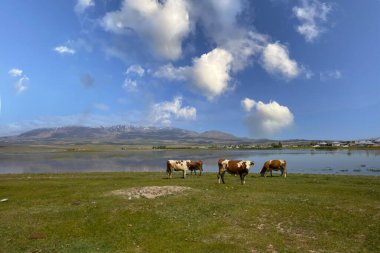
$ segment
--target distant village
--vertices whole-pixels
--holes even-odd
[[[182,146],[168,145],[170,146],[161,145],[151,147],[154,149],[214,149],[238,149],[242,150],[257,149],[324,149],[328,150],[341,149],[380,149],[380,138],[375,139],[366,140],[344,141],[314,141],[298,140],[290,141],[292,140],[284,141],[264,141],[260,143],[248,144],[218,144],[194,146],[194,145],[187,146],[187,145]]]
[[[376,139],[368,140],[344,141],[299,141],[291,142],[293,141],[280,142],[264,143],[248,145],[247,144],[225,145],[217,146],[219,145],[214,145],[213,148],[236,149],[294,149],[304,148],[313,149],[328,149],[351,148],[380,148],[380,138]]]

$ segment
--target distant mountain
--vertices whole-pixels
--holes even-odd
[[[22,141],[33,142],[53,142],[76,143],[114,143],[137,144],[150,144],[154,145],[177,144],[249,144],[253,142],[253,139],[243,138],[237,137],[233,135],[219,131],[208,131],[200,133],[177,128],[167,127],[162,128],[154,127],[142,127],[122,125],[108,127],[91,127],[75,126],[52,128],[44,128],[31,130],[14,137],[1,138],[4,139],[22,142]]]

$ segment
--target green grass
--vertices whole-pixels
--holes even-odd
[[[8,198],[8,201],[0,202],[0,252],[161,252],[342,252],[380,252],[380,177],[323,175],[305,175],[291,174],[285,179],[278,176],[263,178],[253,175],[248,175],[245,186],[241,185],[238,177],[226,175],[226,185],[217,184],[216,173],[206,173],[200,177],[191,175],[185,180],[180,177],[180,173],[175,174],[173,180],[166,179],[165,173],[90,173],[76,174],[0,175],[0,199]],[[107,193],[113,190],[144,186],[163,186],[165,185],[189,186],[193,189],[180,194],[151,199],[128,199],[118,196],[111,196]]]

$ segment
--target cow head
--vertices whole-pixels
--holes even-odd
[[[260,172],[261,177],[264,177],[266,170],[266,169],[267,168],[263,167]]]
[[[254,166],[254,162],[252,161],[247,161],[245,162],[248,170],[250,167],[250,166]]]

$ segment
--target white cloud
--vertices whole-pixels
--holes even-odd
[[[11,76],[16,77],[18,77],[22,75],[23,71],[23,70],[15,68],[12,69],[8,71],[10,72],[8,72]]]
[[[9,75],[13,76],[11,77],[16,77],[19,79],[15,82],[14,86],[16,90],[17,94],[19,94],[27,90],[27,84],[29,80],[29,76],[28,78],[25,74],[23,76],[23,70],[16,68],[14,68],[8,71]]]
[[[151,116],[154,123],[158,123],[165,126],[170,126],[174,120],[196,120],[196,108],[188,106],[182,108],[182,97],[175,97],[173,101],[167,101],[159,103],[153,105],[151,112]]]
[[[75,50],[66,46],[58,46],[53,49],[53,50],[62,55],[67,54],[75,54]]]
[[[293,8],[293,12],[300,22],[300,25],[297,26],[297,32],[305,37],[306,41],[311,42],[315,40],[318,36],[326,30],[322,25],[327,22],[327,15],[332,11],[332,6],[327,3],[323,3],[318,0],[301,0],[301,6],[296,6]]]
[[[143,68],[139,65],[132,65],[127,69],[126,74],[135,74],[141,77],[143,76],[145,72],[144,68]]]
[[[289,53],[287,47],[277,42],[274,43],[271,43],[266,46],[263,52],[262,57],[262,64],[265,70],[273,74],[278,74],[288,79],[295,78],[300,74],[300,70],[296,61],[289,58]]]
[[[237,33],[234,37],[228,39],[223,42],[223,47],[231,53],[233,57],[232,66],[232,71],[237,72],[244,69],[248,66],[253,63],[253,57],[259,54],[263,51],[265,47],[268,43],[268,37],[262,34],[255,32],[249,31]]]
[[[185,66],[187,67],[179,67],[177,68],[175,67],[170,63],[163,66],[162,66],[153,74],[155,77],[164,78],[171,80],[184,81],[189,79],[191,75],[191,67]]]
[[[95,5],[94,1],[92,0],[78,0],[77,3],[74,8],[75,12],[80,13],[78,14],[82,13],[88,8]]]
[[[329,71],[321,72],[320,75],[320,80],[325,81],[331,79],[340,79],[342,78],[342,74],[340,70],[332,70],[334,71]]]
[[[162,2],[154,0],[124,0],[121,9],[117,11],[107,13],[102,20],[102,24],[105,30],[116,33],[126,33],[131,30],[143,38],[144,41],[147,41],[158,55],[164,58],[172,60],[178,59],[182,53],[182,40],[190,33],[190,21],[187,1],[183,0],[169,0]]]
[[[30,79],[26,76],[21,77],[18,81],[17,79],[17,82],[15,84],[15,88],[17,93],[19,94],[25,91],[26,89],[27,91],[27,84],[29,80]]]
[[[136,91],[138,86],[138,84],[136,80],[131,80],[133,79],[126,78],[123,83],[122,88],[128,91]]]
[[[250,112],[245,119],[245,123],[252,135],[257,136],[269,136],[289,127],[292,126],[294,120],[294,116],[288,107],[279,104],[275,101],[272,101],[267,104],[260,101],[258,102],[248,98],[241,101],[243,107],[246,111]]]
[[[232,71],[236,72],[244,69],[247,65],[251,64],[254,56],[262,51],[264,46],[268,40],[268,36],[259,33],[248,29],[245,25],[238,22],[238,17],[244,16],[244,9],[247,9],[248,1],[234,0],[212,0],[210,1],[192,1],[191,10],[192,16],[197,20],[199,20],[202,27],[205,31],[206,37],[212,40],[213,43],[216,43],[218,48],[223,48],[231,53],[233,57],[232,66]]]
[[[209,100],[221,94],[226,91],[229,85],[229,81],[231,80],[230,74],[233,57],[228,51],[220,48],[217,48],[206,54],[204,54],[199,58],[193,59],[193,83]]]
[[[201,57],[193,59],[193,65],[189,66],[176,68],[171,64],[167,64],[154,73],[154,76],[169,79],[169,80],[186,81],[192,85],[196,90],[200,92],[209,99],[213,99],[215,97],[220,95],[229,88],[229,82],[231,79],[230,75],[233,58],[230,52],[221,48],[216,48],[210,52],[203,54]]]
[[[191,10],[193,15],[195,19],[199,19],[201,22],[201,24],[206,31],[206,35],[213,39],[216,42],[220,44],[224,41],[232,38],[236,38],[236,36],[230,36],[240,31],[245,30],[239,26],[237,22],[236,18],[242,11],[244,6],[243,1],[237,0],[212,0],[210,1],[192,1]]]
[[[245,99],[241,101],[241,104],[245,111],[250,112],[248,111],[252,111],[251,110],[256,103],[255,101],[249,98],[245,98]]]

